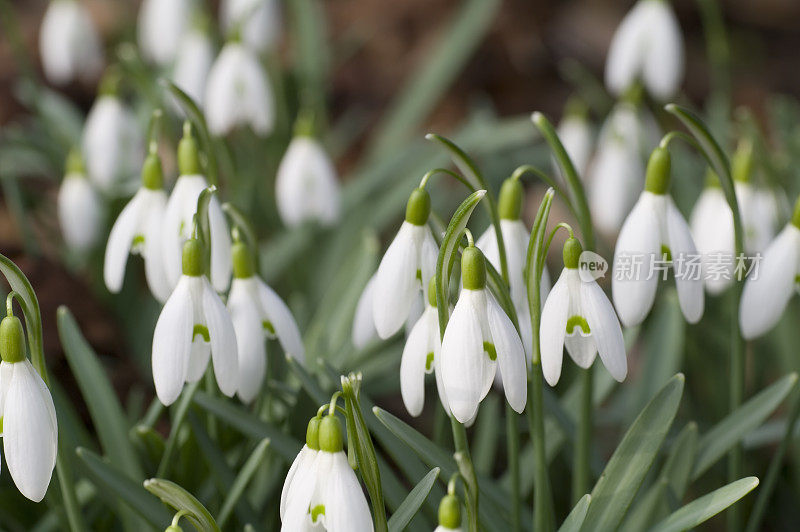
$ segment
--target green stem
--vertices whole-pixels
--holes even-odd
[[[465,426],[451,416],[451,426],[453,434],[455,450],[455,458],[461,475],[464,480],[466,487],[466,502],[468,530],[471,532],[478,532],[478,512],[479,494],[477,477],[472,463]]]
[[[743,402],[745,383],[745,346],[740,333],[738,315],[743,283],[737,282],[732,291],[733,305],[731,315],[731,354],[729,412],[735,412]],[[728,458],[728,481],[733,482],[741,478],[743,470],[743,449],[741,440],[731,448]],[[741,530],[742,518],[741,505],[735,504],[729,508],[727,515],[729,532]],[[737,257],[742,252],[737,246]]]
[[[592,433],[592,391],[593,385],[591,368],[580,370],[581,387],[580,392],[580,422],[577,428],[576,438],[577,442],[574,453],[574,464],[572,480],[572,497],[573,503],[581,499],[588,491],[590,481],[589,476],[589,462]]]
[[[519,452],[519,447],[520,443],[517,422],[517,415],[508,403],[506,403],[506,430],[508,461],[508,465],[511,476],[512,492],[512,514],[511,519],[513,531],[517,532],[521,530],[520,514],[521,508],[520,485]]]

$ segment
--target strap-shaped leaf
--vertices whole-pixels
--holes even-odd
[[[577,532],[581,529],[588,511],[591,500],[591,495],[586,493],[578,502],[570,512],[567,517],[558,530],[558,532]]]
[[[220,529],[208,510],[190,493],[177,484],[166,479],[153,478],[144,481],[144,486],[146,490],[160,498],[163,502],[178,511],[182,511],[186,512],[184,516],[199,532],[220,532]]]
[[[247,486],[262,463],[266,455],[270,440],[268,439],[262,439],[248,458],[235,479],[226,497],[219,513],[218,524],[223,527],[230,516],[232,511],[244,493]]]
[[[411,491],[400,506],[388,520],[388,527],[390,532],[398,532],[403,531],[425,502],[440,472],[440,468],[436,467],[421,479]]]

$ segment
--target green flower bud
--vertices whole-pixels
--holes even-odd
[[[196,239],[188,239],[183,246],[182,259],[182,271],[185,276],[198,277],[204,275],[205,271],[204,262],[204,252],[203,245]]]
[[[163,173],[161,160],[157,153],[151,151],[146,158],[143,165],[141,174],[142,184],[145,188],[152,190],[160,190],[163,186]]]
[[[477,290],[485,288],[486,282],[486,269],[484,255],[476,246],[469,246],[464,251],[461,258],[462,274],[462,284],[465,289]]]
[[[579,259],[582,252],[582,247],[580,242],[575,237],[569,237],[566,241],[563,248],[563,260],[565,268],[572,269],[577,269],[579,265]]]
[[[666,193],[669,187],[670,182],[671,158],[667,148],[656,147],[653,151],[649,159],[647,167],[645,185],[645,190],[655,194],[662,195]]]
[[[442,498],[439,506],[438,515],[439,525],[448,529],[458,529],[461,525],[461,512],[460,503],[458,499],[455,495],[449,494]]]
[[[253,256],[248,246],[243,241],[238,241],[233,244],[232,248],[233,276],[238,279],[244,279],[252,277],[255,271],[255,265]]]
[[[518,179],[509,178],[505,180],[500,190],[499,199],[499,216],[501,219],[514,220],[518,220],[521,214],[524,194],[523,186]]]
[[[343,435],[340,421],[334,414],[330,414],[323,417],[319,424],[318,436],[319,442],[319,449],[326,452],[335,453],[343,450]]]
[[[321,419],[317,417],[313,417],[309,422],[307,427],[306,440],[306,444],[310,449],[315,450],[320,450],[319,439],[319,428],[321,423]]]
[[[413,225],[422,226],[427,223],[431,210],[431,202],[429,193],[425,189],[417,188],[412,191],[407,204],[405,220]]]
[[[183,129],[183,136],[178,146],[178,165],[180,175],[192,175],[201,173],[201,168],[199,156],[199,148],[197,142],[192,133],[191,124],[189,121],[185,121]]]
[[[25,360],[25,344],[23,328],[20,320],[15,316],[9,315],[0,322],[0,355],[3,361],[9,363],[16,363]]]

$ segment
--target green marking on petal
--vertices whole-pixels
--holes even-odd
[[[145,238],[142,234],[138,234],[134,236],[131,247],[135,248],[144,244],[145,242]]]
[[[4,434],[3,433],[3,423],[4,417],[0,417],[0,435]]]
[[[485,351],[489,357],[492,361],[496,360],[497,356],[497,353],[495,347],[492,343],[487,342],[483,342],[483,347]]]
[[[431,371],[433,362],[434,360],[434,352],[430,352],[427,354],[425,367],[427,372]]]
[[[421,270],[419,269],[417,269],[416,273],[416,277],[421,283],[422,281],[422,277]]]
[[[263,322],[262,320],[262,328],[267,331],[271,335],[275,335],[276,332],[274,327],[272,323],[268,320],[264,320]]]
[[[202,337],[203,341],[207,343],[210,342],[210,336],[208,328],[205,325],[195,324],[193,330],[192,341],[199,335]]]
[[[665,245],[661,244],[661,255],[663,258],[664,256],[666,261],[671,262],[672,260],[671,251],[669,247]]]
[[[312,522],[316,523],[317,519],[320,515],[325,515],[325,506],[320,504],[311,509],[310,514],[311,514]]]
[[[584,317],[578,315],[574,315],[569,318],[566,326],[566,330],[568,335],[572,335],[576,326],[581,328],[584,335],[588,335],[591,331],[587,321]]]
[[[795,283],[796,284],[800,284],[800,274],[796,274],[794,279]]]

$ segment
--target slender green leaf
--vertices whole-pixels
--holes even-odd
[[[195,395],[202,381],[198,380],[183,389],[178,403],[171,420],[170,434],[166,442],[164,452],[158,466],[157,475],[161,477],[166,475],[173,460],[173,455],[177,447],[178,443],[179,434],[186,416],[193,401]]]
[[[657,513],[659,506],[666,498],[668,483],[666,479],[660,478],[654,485],[649,488],[628,513],[626,518],[620,530],[623,532],[638,532],[647,529],[657,517]]]
[[[584,522],[591,500],[591,495],[586,493],[578,502],[570,512],[567,517],[558,530],[558,532],[579,532]]]
[[[390,532],[399,532],[405,529],[407,525],[425,502],[440,472],[440,468],[436,467],[429,472],[426,476],[421,479],[411,491],[400,506],[389,519],[388,526]]]
[[[246,488],[265,458],[270,439],[262,439],[244,464],[229,490],[218,516],[218,523],[220,527],[224,526],[228,519],[233,509],[239,500],[244,494]]]
[[[187,513],[183,516],[200,532],[220,532],[219,527],[209,512],[193,495],[177,484],[165,479],[152,478],[144,481],[144,487],[146,490],[160,498],[163,502],[178,511],[183,511]]]
[[[661,477],[667,480],[672,493],[676,500],[680,501],[684,496],[688,487],[694,462],[697,455],[698,437],[698,431],[696,423],[690,422],[681,431],[673,443],[663,467]]]

